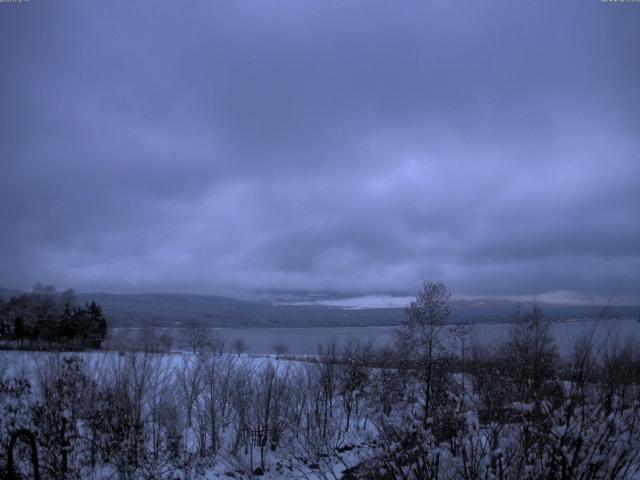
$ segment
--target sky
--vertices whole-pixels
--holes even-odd
[[[178,292],[283,298],[411,297],[425,280],[441,280],[459,297],[606,298],[617,290],[616,301],[640,303],[640,3],[591,0],[539,1],[296,1],[34,0],[0,5],[0,287],[30,289],[37,281],[82,291],[133,292]]]

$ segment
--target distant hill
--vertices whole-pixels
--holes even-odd
[[[357,310],[320,306],[275,305],[267,303],[253,302],[218,296],[175,294],[129,294],[121,295],[88,293],[77,295],[80,301],[95,301],[103,306],[104,310],[117,324],[135,326],[145,324],[171,326],[195,323],[215,327],[270,327],[347,326],[390,325],[399,323],[404,313],[403,309],[377,309]]]
[[[268,303],[254,302],[219,296],[179,294],[129,294],[77,293],[79,303],[95,301],[102,306],[112,326],[178,326],[193,323],[213,327],[283,327],[338,326],[374,326],[397,325],[404,319],[404,308],[386,308],[352,309],[326,306],[276,305]],[[523,313],[531,310],[532,303],[516,303],[506,300],[453,300],[451,304],[453,322],[502,322],[513,318],[518,305]],[[554,320],[596,317],[601,311],[590,305],[573,305],[539,304],[545,314]],[[636,317],[640,307],[626,306],[616,306],[608,309],[607,316]],[[26,293],[16,290],[0,289],[0,296],[5,298]]]
[[[16,296],[22,295],[29,292],[21,291],[22,290],[8,289],[0,288],[0,298],[7,299],[11,297]]]

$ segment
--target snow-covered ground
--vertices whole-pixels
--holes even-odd
[[[84,372],[98,385],[107,385],[119,374],[130,383],[127,387],[135,391],[139,382],[144,384],[141,401],[148,422],[156,423],[157,410],[165,400],[177,402],[183,455],[190,460],[190,466],[176,478],[253,478],[259,474],[261,478],[341,478],[342,472],[357,465],[370,454],[369,450],[376,435],[373,423],[363,418],[362,413],[354,414],[349,428],[345,428],[344,414],[337,403],[331,408],[327,438],[333,441],[331,458],[310,449],[307,439],[317,440],[314,432],[292,436],[286,423],[290,419],[287,412],[272,413],[272,409],[290,409],[292,404],[283,394],[291,394],[296,381],[309,381],[310,371],[316,369],[314,364],[265,355],[241,354],[200,355],[185,351],[158,353],[108,351],[79,352],[0,351],[0,378],[22,377],[30,380],[32,398],[36,401],[43,400],[43,385],[59,372],[64,376],[65,359],[74,357],[82,359]],[[245,405],[247,414],[253,417],[246,422],[254,429],[239,445],[237,419],[230,418],[238,413],[232,411],[237,385],[230,384],[248,372],[251,391],[246,392],[246,399],[254,405]],[[277,446],[265,437],[264,444],[257,436],[262,425],[270,425],[272,415],[280,415],[281,438]],[[207,429],[214,417],[220,424],[216,433],[217,451],[200,457],[200,447],[210,449]],[[198,381],[201,385],[195,386],[192,419],[186,421],[184,402],[189,400],[188,383]],[[108,465],[92,471],[94,478],[109,478],[116,471]],[[212,404],[205,391],[208,386],[216,392],[212,394],[227,398],[226,403]],[[274,404],[255,405],[273,394]],[[312,388],[308,383],[296,385],[299,389]],[[297,403],[301,416],[306,406]],[[211,412],[218,408],[227,408],[226,412]]]

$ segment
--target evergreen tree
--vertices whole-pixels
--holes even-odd
[[[24,321],[21,315],[17,315],[14,320],[14,325],[13,334],[14,338],[21,341],[27,336],[27,332],[25,326]]]
[[[88,342],[91,347],[95,348],[99,348],[107,333],[107,323],[101,307],[94,302],[91,302],[88,309],[88,318],[89,322],[88,327]]]

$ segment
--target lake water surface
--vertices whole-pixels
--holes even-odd
[[[249,353],[261,354],[272,353],[274,344],[285,344],[289,354],[316,354],[320,345],[326,345],[333,341],[343,346],[351,338],[381,346],[391,341],[394,331],[399,327],[315,327],[313,328],[235,328],[211,329],[212,332],[222,333],[229,346],[237,338],[242,338],[247,345]],[[607,340],[622,342],[629,338],[640,341],[640,322],[634,319],[623,319],[621,320],[583,320],[572,322],[551,322],[551,331],[562,356],[570,353],[577,339],[585,335],[592,335],[597,345]],[[494,344],[505,340],[508,336],[510,324],[502,323],[481,323],[470,325],[466,339],[476,339],[483,343]],[[172,349],[185,349],[188,345],[185,329],[178,328],[168,329],[158,329],[169,333],[173,340]],[[124,336],[135,335],[137,329],[123,328],[113,328],[113,336]]]

